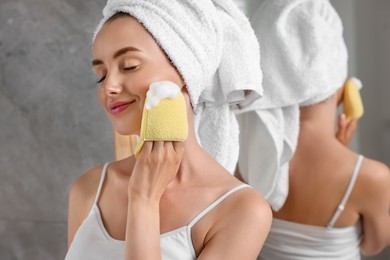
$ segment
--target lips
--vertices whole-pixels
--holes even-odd
[[[132,101],[120,101],[114,102],[110,104],[109,104],[108,108],[111,114],[113,115],[117,115],[119,114],[129,107],[134,101],[134,100]]]

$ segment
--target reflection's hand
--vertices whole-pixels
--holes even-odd
[[[169,183],[173,180],[177,173],[184,153],[184,146],[183,142],[164,141],[146,141],[144,144],[135,164],[131,178],[130,178],[128,191],[130,196],[140,196],[144,199],[160,200],[162,195]]]
[[[351,121],[347,123],[346,117],[344,113],[341,113],[338,117],[338,129],[336,134],[336,138],[345,146],[348,147],[350,143],[355,132],[356,132],[358,119],[354,119],[350,120]]]

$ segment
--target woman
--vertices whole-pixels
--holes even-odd
[[[341,115],[341,123],[348,126],[346,131],[340,131],[335,137],[334,130],[334,121],[338,105],[342,103],[343,93],[342,87],[335,94],[321,102],[300,108],[300,130],[297,149],[290,163],[290,176],[289,194],[285,203],[281,209],[273,214],[274,218],[269,236],[260,255],[260,259],[308,259],[313,257],[317,259],[360,259],[360,253],[367,255],[374,255],[390,244],[390,173],[388,167],[382,163],[362,156],[350,150],[345,146],[349,141],[356,121],[351,121],[346,125],[345,115]]]
[[[264,0],[251,19],[262,49],[262,58],[261,65],[264,75],[265,93],[271,93],[255,105],[253,111],[239,115],[242,134],[241,140],[240,167],[241,175],[248,183],[263,193],[274,209],[273,220],[270,232],[260,255],[260,259],[296,260],[309,259],[360,259],[360,253],[371,255],[377,253],[390,243],[390,178],[389,169],[383,164],[356,154],[345,146],[348,142],[356,126],[356,120],[346,124],[345,115],[339,115],[339,132],[335,134],[335,119],[337,107],[343,100],[343,87],[347,74],[347,52],[343,37],[343,28],[340,18],[328,0]],[[275,156],[263,160],[257,156],[256,150],[265,150],[275,151]],[[272,138],[272,142],[263,137],[268,133]],[[249,132],[254,133],[249,139]]]
[[[235,123],[231,120],[229,105],[205,105],[201,98],[206,89],[216,90],[219,85],[212,80],[221,67],[227,64],[220,57],[220,62],[200,52],[222,43],[218,34],[225,32],[209,21],[205,27],[204,22],[219,18],[210,14],[225,15],[232,5],[228,0],[223,13],[216,10],[221,6],[209,1],[198,1],[194,3],[156,0],[152,1],[109,1],[103,12],[104,18],[97,30],[93,45],[93,67],[99,78],[99,99],[116,131],[122,134],[140,134],[141,118],[147,91],[150,83],[169,80],[177,84],[186,98],[189,133],[187,140],[183,142],[162,141],[146,142],[137,158],[131,157],[91,169],[75,182],[70,192],[69,211],[69,249],[67,259],[254,259],[260,250],[270,227],[271,215],[267,202],[257,193],[236,179],[200,146],[197,136],[203,141],[201,127],[208,122],[199,117],[210,111],[225,111],[227,123]],[[197,35],[192,31],[197,25],[204,31]],[[216,49],[210,55],[224,55],[220,50]],[[187,22],[193,25],[182,30],[182,24]],[[216,128],[212,136],[225,128]],[[200,36],[190,41],[188,37]],[[211,36],[205,40],[203,34]],[[239,10],[231,9],[237,15]]]

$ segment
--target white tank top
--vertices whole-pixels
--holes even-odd
[[[360,169],[363,158],[364,157],[360,155],[355,166],[350,182],[342,199],[333,216],[326,227],[301,224],[274,218],[272,224],[269,234],[260,253],[259,259],[264,260],[310,260],[314,259],[319,260],[359,260],[360,256],[361,224],[359,222],[352,226],[341,228],[335,228],[333,227],[340,215],[351,193]]]
[[[99,209],[97,203],[107,170],[108,163],[104,165],[95,201],[90,212],[77,231],[73,241],[64,260],[123,260],[124,256],[125,242],[111,237],[106,230],[103,224]],[[160,235],[160,242],[162,257],[163,260],[185,260],[196,259],[196,256],[192,241],[191,228],[205,215],[220,203],[227,197],[233,193],[250,185],[242,184],[228,191],[196,216],[192,219],[188,225],[182,227]]]

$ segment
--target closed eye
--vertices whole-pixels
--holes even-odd
[[[135,65],[137,66],[124,67],[123,70],[124,71],[133,71],[139,68],[139,65]],[[102,78],[97,81],[97,85],[98,84],[104,81],[106,77],[107,76],[103,76]]]
[[[105,80],[106,76],[104,76],[99,80],[97,81],[97,85],[98,84]]]
[[[132,71],[138,68],[140,66],[138,65],[135,66],[125,67],[122,69],[125,71]]]

